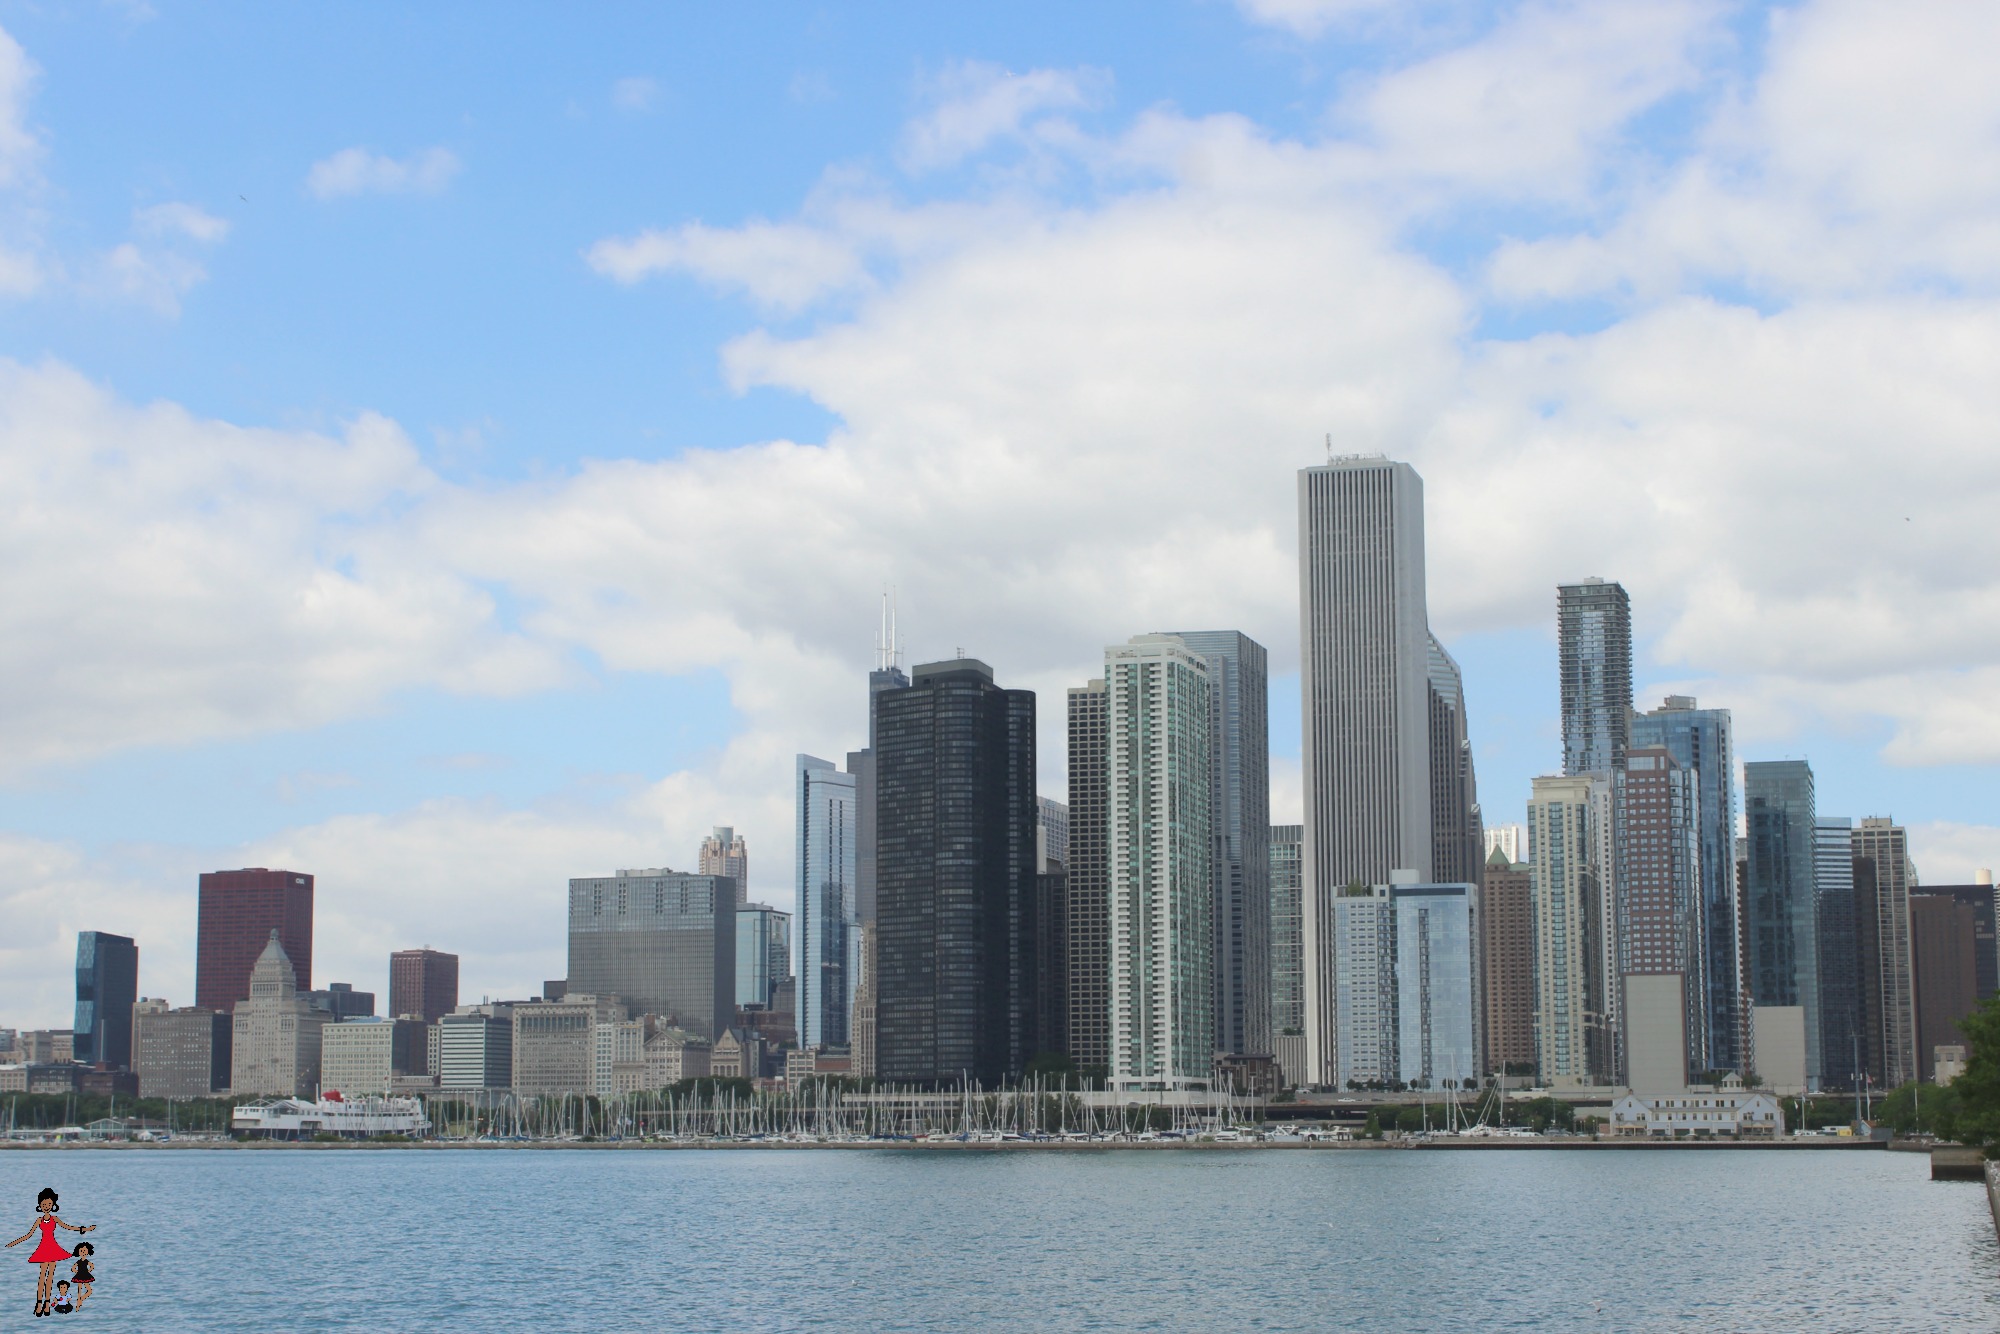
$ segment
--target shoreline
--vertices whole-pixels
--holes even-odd
[[[1264,1142],[1100,1142],[852,1141],[830,1142],[763,1140],[646,1141],[632,1140],[495,1142],[491,1141],[421,1141],[409,1142],[252,1140],[140,1142],[0,1143],[0,1151],[332,1151],[375,1150],[414,1152],[549,1150],[623,1151],[895,1151],[1009,1153],[1336,1151],[1534,1151],[1543,1150],[1626,1151],[1769,1150],[1792,1151],[1834,1150],[1861,1151],[1890,1149],[1887,1142],[1869,1139],[1814,1137],[1761,1140],[1534,1139],[1497,1137],[1489,1139],[1409,1141],[1341,1140]]]

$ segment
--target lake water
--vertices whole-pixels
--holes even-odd
[[[99,1223],[99,1288],[72,1325],[122,1330],[1297,1330],[1943,1330],[2000,1328],[2000,1259],[1982,1186],[1929,1181],[1925,1156],[1876,1152],[1621,1151],[972,1153],[911,1151],[175,1151],[0,1152],[0,1217],[13,1235],[30,1222],[35,1191],[55,1185],[68,1221]],[[29,1321],[35,1271],[4,1251],[14,1275],[0,1295],[0,1328],[72,1328]]]

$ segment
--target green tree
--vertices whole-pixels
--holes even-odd
[[[1901,1085],[1884,1098],[1878,1109],[1878,1120],[1892,1128],[1897,1135],[1931,1134],[1943,1139],[1965,1139],[1968,1132],[1961,1093],[1957,1083],[1947,1088],[1913,1083]]]
[[[1954,1139],[1987,1149],[1989,1158],[2000,1143],[2000,992],[1958,1023],[1969,1045],[1967,1065],[1947,1091],[1954,1095]],[[1935,1094],[1927,1088],[1922,1095],[1927,1103]]]

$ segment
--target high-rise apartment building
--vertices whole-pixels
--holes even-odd
[[[1484,992],[1485,1054],[1490,1071],[1506,1074],[1533,1074],[1535,1066],[1535,902],[1532,870],[1527,864],[1509,860],[1504,850],[1497,846],[1488,857],[1480,886],[1478,919],[1481,935],[1481,979]]]
[[[1338,967],[1332,917],[1336,892],[1347,886],[1384,884],[1395,869],[1413,871],[1419,881],[1431,881],[1433,856],[1430,724],[1432,640],[1427,622],[1422,481],[1408,464],[1375,456],[1338,459],[1299,473],[1305,896],[1306,1065],[1314,1083],[1338,1083],[1335,986]]]
[[[1430,639],[1428,723],[1433,877],[1439,883],[1477,883],[1485,855],[1482,813],[1478,799],[1461,669],[1434,636]]]
[[[879,1078],[904,1083],[954,1082],[964,1076],[989,1086],[1019,1075],[1034,1054],[1036,973],[1034,915],[1036,885],[1035,697],[1032,692],[999,688],[985,663],[963,658],[916,666],[910,687],[879,694],[876,755],[877,817],[876,1069]]]
[[[250,994],[250,976],[274,929],[295,972],[298,989],[311,990],[314,880],[311,875],[285,870],[249,869],[203,873],[199,878],[196,974],[196,1006],[227,1013]]]
[[[795,761],[795,792],[797,804],[796,925],[799,945],[797,1023],[801,1047],[848,1046],[854,987],[858,981],[860,940],[857,900],[857,820],[856,775],[837,771],[830,761],[800,754]]]
[[[116,1070],[132,1068],[132,1011],[138,999],[138,948],[131,938],[98,931],[83,931],[78,934],[76,969],[76,1000],[73,1028],[73,1059],[83,1064]]]
[[[1274,825],[1268,830],[1271,897],[1272,1022],[1275,1035],[1304,1035],[1304,988],[1302,928],[1303,832],[1302,825]]]
[[[1621,768],[1629,742],[1632,694],[1630,605],[1622,585],[1594,577],[1558,587],[1558,630],[1561,683],[1561,713],[1565,776],[1611,772]]]
[[[1606,894],[1604,825],[1609,815],[1609,782],[1604,776],[1583,775],[1535,778],[1527,814],[1537,859],[1532,865],[1536,952],[1536,1064],[1544,1083],[1615,1083],[1615,1052],[1604,1040],[1614,1008],[1608,995],[1615,984],[1615,972],[1606,966],[1605,941],[1614,940],[1612,904]]]
[[[1084,687],[1067,691],[1068,809],[1066,892],[1069,1054],[1079,1068],[1108,1070],[1110,1059],[1110,958],[1109,905],[1107,692],[1104,680],[1092,680]]]
[[[1621,770],[1614,772],[1618,910],[1615,926],[1619,984],[1626,991],[1621,1009],[1628,1034],[1636,1023],[1661,1036],[1662,1043],[1649,1050],[1680,1049],[1679,1068],[1653,1072],[1661,1077],[1648,1086],[1680,1089],[1710,1069],[1706,1024],[1698,775],[1678,764],[1666,747],[1629,748]],[[1635,995],[1656,1006],[1670,998],[1681,1009],[1678,1014],[1634,1013]],[[1629,980],[1638,976],[1679,978],[1679,986],[1634,989]]]
[[[733,1022],[735,1007],[736,922],[733,883],[722,877],[678,873],[662,868],[619,869],[612,877],[573,878],[569,883],[567,998],[584,995],[594,998],[616,997],[632,1014],[658,1014],[711,1041]]]
[[[1814,831],[1814,890],[1816,902],[1818,1013],[1822,1059],[1821,1088],[1849,1090],[1868,1073],[1869,1046],[1864,1039],[1868,1010],[1863,998],[1869,975],[1862,965],[1862,931],[1855,884],[1851,818],[1817,816]]]
[[[1487,1062],[1483,1052],[1482,986],[1479,971],[1477,886],[1467,883],[1391,884],[1396,926],[1396,1001],[1400,1079],[1417,1088],[1463,1087],[1485,1073]]]
[[[1483,852],[1488,861],[1496,849],[1502,853],[1509,864],[1529,862],[1527,828],[1521,824],[1508,824],[1494,825],[1488,824],[1483,827]]]
[[[389,1014],[391,1018],[409,1016],[418,1018],[427,1023],[435,1023],[458,1007],[459,956],[425,948],[391,952],[390,963]]]
[[[1126,1090],[1167,1090],[1209,1086],[1215,1055],[1213,808],[1211,677],[1209,661],[1172,635],[1143,635],[1106,651],[1110,945],[1111,1086]]]
[[[1749,934],[1747,946],[1749,988],[1756,1007],[1800,1007],[1803,1011],[1807,1085],[1816,1085],[1821,1073],[1817,907],[1814,872],[1816,812],[1813,773],[1805,761],[1753,761],[1745,765],[1745,798],[1747,837],[1744,892]]]
[[[735,901],[739,907],[747,901],[748,883],[748,866],[747,845],[742,836],[731,826],[716,826],[699,847],[697,874],[730,877],[735,885]]]
[[[1877,968],[1879,979],[1879,1018],[1885,1078],[1892,1087],[1917,1078],[1918,1062],[1909,897],[1917,879],[1908,856],[1906,831],[1887,817],[1863,817],[1853,835],[1854,854],[1873,863],[1875,892]]]
[[[1913,890],[1909,897],[1912,947],[1916,1047],[1915,1078],[1936,1082],[1936,1055],[1939,1045],[1969,1045],[1959,1025],[1978,1006],[1977,915],[1974,906],[1954,896]]]
[[[783,982],[790,974],[790,930],[792,915],[761,904],[746,904],[738,908],[736,915],[736,1001],[739,1006],[771,1007]]]
[[[1396,917],[1388,886],[1349,884],[1334,890],[1327,906],[1333,949],[1333,992],[1335,999],[1335,1066],[1332,1083],[1335,1088],[1379,1087],[1401,1078],[1396,1003]]]
[[[1728,709],[1700,709],[1692,696],[1667,696],[1661,708],[1632,717],[1630,745],[1666,748],[1678,765],[1696,775],[1700,852],[1702,967],[1709,1068],[1742,1072],[1749,1025],[1737,927],[1740,916],[1734,849],[1736,822],[1732,721]]]
[[[138,1075],[140,1097],[172,1100],[210,1097],[229,1088],[231,1076],[232,1017],[197,1007],[174,1009],[163,999],[141,999],[132,1008],[133,1071]]]
[[[300,996],[297,977],[274,927],[249,979],[249,995],[236,1002],[232,1016],[231,1069],[230,1089],[233,1095],[272,1095],[284,1097],[316,1097],[319,1085],[322,1032],[330,1016]]]
[[[1214,881],[1215,933],[1212,947],[1217,1052],[1268,1056],[1272,1050],[1268,840],[1269,815],[1268,656],[1264,646],[1237,631],[1174,631],[1190,651],[1206,660],[1210,670],[1211,724],[1210,728],[1212,843],[1210,862]]]

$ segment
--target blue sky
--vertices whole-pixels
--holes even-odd
[[[559,971],[563,880],[625,864],[687,864],[709,824],[746,830],[758,896],[789,901],[791,755],[856,745],[881,592],[896,588],[908,659],[966,647],[1043,696],[1044,789],[1061,795],[1060,697],[1107,643],[1168,624],[1238,625],[1273,648],[1274,814],[1298,805],[1293,472],[1335,443],[1412,459],[1427,479],[1432,620],[1464,666],[1488,821],[1509,820],[1556,755],[1553,583],[1599,573],[1633,590],[1642,707],[1670,688],[1734,709],[1744,758],[1810,757],[1826,812],[1907,820],[1925,878],[1951,881],[2000,859],[2000,594],[1985,540],[2000,482],[1992,446],[2000,104],[1971,53],[1992,48],[1983,6],[1943,4],[1895,25],[1852,3],[1382,6],[1362,0],[1106,5],[536,9],[92,4],[0,5],[0,504],[8,505],[7,751],[0,777],[0,1024],[62,1021],[74,930],[129,930],[141,939],[149,994],[191,992],[193,873],[219,865],[292,864],[321,876],[320,974],[381,985],[385,951],[422,940],[466,954],[467,991],[515,992]]]

